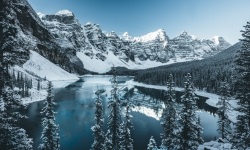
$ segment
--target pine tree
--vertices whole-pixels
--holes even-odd
[[[105,93],[105,90],[99,90],[94,93],[98,96],[97,97],[95,101],[95,106],[96,108],[95,113],[95,117],[96,123],[91,129],[93,132],[94,139],[94,143],[92,145],[91,149],[96,150],[103,150],[104,148],[104,139],[105,141],[104,132],[102,130],[104,121],[103,114],[103,107],[102,102],[100,96],[104,91]]]
[[[122,131],[121,135],[122,133],[121,139],[122,139],[121,143],[122,147],[122,150],[133,150],[133,139],[131,137],[131,129],[133,129],[132,116],[130,114],[130,107],[132,107],[132,104],[128,101],[126,104],[125,113],[125,117],[124,121],[122,125]]]
[[[55,113],[53,110],[53,106],[57,104],[54,102],[54,98],[52,94],[52,84],[50,81],[48,84],[48,95],[46,101],[44,102],[45,106],[42,110],[42,112],[41,112],[44,116],[44,118],[42,118],[42,125],[43,129],[41,137],[42,143],[43,144],[40,144],[39,148],[43,150],[58,150],[60,149],[60,145],[59,140],[60,140],[59,131],[59,124],[58,126],[55,122]]]
[[[196,131],[197,129],[197,140],[199,144],[205,143],[204,142],[204,141],[202,137],[203,129],[201,125],[200,117],[198,117],[197,124],[196,128],[197,127]]]
[[[230,125],[231,121],[230,121],[228,116],[227,113],[231,108],[231,106],[229,102],[230,92],[229,88],[229,84],[225,82],[223,82],[221,83],[220,92],[220,96],[218,104],[217,102],[218,107],[219,105],[218,110],[217,112],[219,116],[218,124],[218,128],[217,130],[221,135],[222,139],[226,139],[229,140],[229,135],[231,135],[232,130]]]
[[[0,90],[0,107],[1,105],[0,114],[0,145],[1,149],[11,149],[15,150],[24,149],[32,149],[32,139],[28,138],[28,135],[27,135],[25,130],[19,127],[18,122],[22,119],[27,118],[19,112],[16,110],[24,109],[25,107],[22,103],[20,95],[18,93],[19,91],[13,89],[12,81],[11,77],[9,73],[9,66],[8,62],[5,57],[1,57],[3,56],[3,51],[1,51],[1,56],[0,69],[2,70],[0,74],[1,85]]]
[[[41,85],[40,81],[41,82],[39,78],[37,81],[37,90],[39,90],[40,92],[41,87],[40,83]]]
[[[165,107],[164,110],[162,117],[162,123],[161,123],[163,127],[162,142],[161,147],[169,149],[169,150],[178,149],[179,138],[177,135],[178,131],[178,127],[177,112],[175,102],[176,104],[175,100],[174,95],[175,97],[174,88],[174,83],[172,74],[170,74],[169,79],[168,83],[167,81],[167,86],[166,97],[167,97],[165,101],[164,102]]]
[[[237,116],[237,121],[235,130],[234,134],[234,138],[233,143],[234,141],[234,146],[239,149],[245,149],[250,146],[250,58],[250,21],[249,23],[248,21],[246,26],[244,26],[245,30],[243,31],[242,32],[243,39],[241,39],[242,43],[241,49],[237,52],[235,63],[236,63],[237,80],[236,85],[237,90],[236,96],[239,100],[238,104],[239,106],[237,110],[241,113]]]
[[[196,98],[193,85],[191,81],[191,74],[188,73],[186,77],[186,82],[184,82],[184,93],[181,98],[182,104],[183,106],[181,114],[181,123],[182,129],[180,133],[180,149],[197,149],[200,143],[199,142],[201,138],[202,137],[198,137],[198,130],[196,130],[200,128],[200,125],[197,124],[198,120],[197,116],[196,118],[196,113],[195,111],[197,110],[196,103]]]
[[[121,127],[120,129],[121,121],[121,111],[120,100],[118,96],[117,89],[118,91],[118,84],[116,76],[116,71],[114,67],[112,68],[113,72],[113,76],[111,80],[110,80],[112,84],[111,97],[108,103],[108,108],[110,109],[110,113],[108,117],[107,126],[108,124],[108,130],[106,134],[105,145],[106,149],[109,150],[116,150],[120,149],[121,135]]]
[[[153,137],[152,135],[151,138],[150,138],[147,150],[158,150],[157,145],[154,138]]]
[[[10,24],[8,19],[4,19],[5,17],[1,14],[5,14],[5,12],[10,12],[9,8],[9,1],[3,0],[0,6],[0,20],[1,24],[0,43],[0,148],[5,150],[10,149],[14,150],[25,149],[32,149],[32,139],[28,138],[28,136],[25,130],[19,127],[18,122],[27,117],[23,115],[17,111],[26,107],[22,103],[20,96],[17,90],[14,90],[14,88],[9,70],[10,67],[19,62],[24,62],[22,52],[26,50],[22,49],[16,49],[12,47],[16,44],[15,35],[17,33],[17,29],[14,25]]]

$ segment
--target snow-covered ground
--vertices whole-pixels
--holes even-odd
[[[46,78],[46,79],[51,81],[54,80],[75,80],[80,79],[75,75],[71,74],[48,60],[36,52],[34,51],[30,51],[30,59],[26,62],[23,64],[23,68],[29,72],[33,73],[38,76],[42,78]]]
[[[200,91],[196,90],[195,93],[200,96],[207,97],[206,103],[211,106],[219,108],[218,107],[216,104],[217,104],[219,100],[219,95],[214,94],[203,91]],[[125,83],[131,88],[133,86],[137,86],[149,88],[163,90],[167,90],[167,88],[166,86],[152,85],[136,82],[134,80],[130,80]],[[232,122],[236,122],[236,118],[238,114],[238,112],[234,110],[231,110],[228,114],[229,118]],[[237,106],[237,100],[236,100],[232,98],[231,99],[229,102],[233,108],[236,108]],[[181,91],[185,90],[183,88],[175,87],[175,90],[177,91]]]
[[[47,92],[45,89],[43,89],[39,91],[38,90],[33,88],[34,89],[30,89],[30,95],[31,93],[30,97],[28,97],[22,98],[23,104],[27,104],[39,101],[45,100],[47,96],[48,93]]]
[[[105,73],[109,71],[110,71],[113,66],[118,67],[125,67],[129,69],[144,69],[166,65],[178,62],[181,62],[192,61],[185,58],[180,58],[174,59],[176,60],[171,59],[166,63],[156,62],[158,61],[152,61],[148,59],[144,61],[139,60],[138,58],[135,58],[135,62],[133,62],[130,60],[127,62],[121,59],[120,59],[111,52],[108,52],[108,54],[102,54],[105,55],[106,59],[103,61],[95,57],[91,58],[83,53],[84,52],[77,52],[77,57],[83,62],[84,66],[85,69],[90,70],[94,72],[101,73]],[[93,65],[94,63],[94,67]]]
[[[39,101],[45,100],[47,96],[47,90],[46,92],[47,85],[47,81],[39,79],[38,77],[42,78],[46,78],[48,80],[52,81],[53,87],[55,88],[64,87],[75,81],[79,80],[79,78],[75,75],[69,73],[53,63],[48,60],[36,52],[32,51],[30,51],[30,58],[22,67],[18,66],[17,65],[13,67],[14,72],[15,70],[15,74],[17,77],[17,72],[20,72],[26,76],[30,79],[32,79],[32,82],[33,88],[29,90],[31,96],[29,97],[22,98],[23,103],[26,104],[34,102]],[[40,82],[41,90],[37,90],[38,80],[40,80]]]
[[[29,90],[30,94],[30,97],[28,97],[22,98],[23,104],[27,104],[39,101],[45,100],[48,94],[46,90],[47,83],[46,81],[42,81],[45,83],[41,83],[43,88],[44,89],[39,90],[38,91],[36,87],[33,87],[33,88]],[[54,80],[56,81],[52,81],[53,87],[54,88],[66,87],[68,85],[78,80],[62,80],[64,81],[58,80]]]
[[[206,149],[211,150],[233,150],[232,148],[232,144],[226,142],[219,138],[220,139],[218,139],[214,141],[206,142],[202,145],[199,146],[197,150],[202,150]]]

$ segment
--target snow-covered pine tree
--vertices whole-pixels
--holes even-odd
[[[95,93],[97,97],[95,101],[95,108],[96,106],[95,113],[95,117],[96,123],[91,129],[93,132],[94,139],[94,143],[92,145],[91,149],[94,150],[103,150],[104,148],[104,142],[105,138],[103,130],[102,130],[104,122],[103,113],[103,106],[100,96],[104,91],[105,93],[105,90],[99,90],[95,92]]]
[[[15,49],[12,47],[15,43],[14,36],[11,34],[15,33],[16,29],[14,26],[2,20],[5,17],[1,16],[0,18],[1,26],[2,28],[6,28],[6,30],[1,30],[0,37],[0,46],[1,44],[0,51],[0,148],[6,150],[13,149],[11,150],[28,149],[26,150],[32,149],[32,139],[28,138],[28,136],[25,130],[19,127],[18,121],[27,117],[23,115],[17,111],[25,107],[22,103],[20,95],[18,94],[19,90],[14,90],[14,86],[13,86],[11,77],[9,73],[9,68],[17,62],[22,62],[22,55],[19,56],[19,54],[22,54],[22,49]],[[7,11],[9,1],[5,0],[1,1],[0,10],[0,14],[5,14],[2,12]]]
[[[221,83],[220,92],[220,96],[219,100],[217,104],[219,107],[217,112],[219,116],[218,123],[218,127],[217,131],[220,133],[223,140],[225,139],[229,140],[229,135],[231,135],[232,131],[230,124],[231,122],[228,117],[227,112],[232,108],[229,102],[230,93],[229,84],[225,82],[223,82]]]
[[[20,95],[18,95],[18,91],[13,89],[13,88],[8,70],[8,66],[4,66],[6,67],[3,67],[3,74],[2,72],[3,77],[1,77],[3,84],[1,88],[1,94],[0,92],[1,97],[0,104],[1,102],[0,119],[0,145],[1,149],[11,149],[15,150],[24,149],[32,149],[32,139],[28,138],[28,136],[25,130],[19,127],[18,122],[22,119],[26,118],[26,116],[22,115],[18,110],[22,109],[25,107],[22,103]]]
[[[131,137],[131,129],[133,129],[132,116],[130,114],[130,107],[134,106],[128,101],[127,101],[125,109],[125,116],[124,121],[122,125],[121,140],[122,138],[121,145],[122,146],[121,149],[124,150],[133,150],[133,139]]]
[[[50,81],[48,84],[48,91],[47,89],[48,95],[46,100],[44,103],[45,105],[41,112],[44,116],[44,118],[42,118],[42,125],[43,129],[41,137],[42,142],[39,146],[40,149],[45,150],[58,150],[60,149],[60,145],[59,140],[60,140],[59,131],[59,124],[58,126],[55,122],[55,113],[53,110],[53,106],[57,104],[54,101],[54,97],[52,93],[52,84]]]
[[[118,96],[118,84],[116,76],[116,70],[113,66],[112,70],[113,72],[113,76],[110,80],[112,84],[111,97],[108,103],[108,107],[110,110],[110,114],[109,114],[107,122],[108,130],[106,134],[105,144],[105,148],[108,150],[116,150],[120,149],[121,135],[121,122],[122,124],[121,115],[121,107],[120,100]]]
[[[197,127],[196,131],[197,129],[197,139],[199,144],[205,143],[204,142],[204,141],[202,137],[203,129],[201,125],[201,121],[199,115],[198,117],[197,124],[196,128]]]
[[[233,143],[234,141],[234,146],[239,149],[245,149],[250,146],[250,21],[249,23],[248,21],[246,26],[244,26],[245,30],[243,32],[242,30],[242,35],[243,39],[241,39],[242,43],[241,49],[237,52],[235,63],[236,63],[236,77],[237,75],[236,81],[237,79],[236,86],[236,96],[239,100],[238,104],[239,106],[237,110],[241,113],[237,116],[237,121],[234,134],[234,138]]]
[[[154,138],[153,137],[152,135],[149,141],[149,143],[147,149],[148,150],[158,150],[157,145]]]
[[[178,149],[178,144],[180,139],[178,136],[178,122],[177,118],[178,118],[177,114],[175,97],[174,84],[173,77],[171,73],[169,76],[169,79],[167,83],[166,99],[164,102],[165,107],[164,110],[162,117],[162,123],[161,123],[163,127],[162,140],[161,146],[162,148],[166,148],[170,150]]]
[[[181,124],[182,128],[180,134],[180,149],[186,150],[191,149],[197,149],[200,143],[199,142],[201,138],[200,136],[199,138],[198,130],[196,130],[200,128],[200,125],[197,124],[198,120],[197,116],[195,111],[197,110],[196,101],[196,96],[194,92],[194,88],[192,82],[191,83],[191,78],[192,78],[190,73],[188,73],[185,78],[186,78],[186,81],[184,83],[184,93],[181,98],[182,105],[181,120]]]

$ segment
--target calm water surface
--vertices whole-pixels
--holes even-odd
[[[56,121],[60,126],[60,135],[61,139],[60,142],[62,150],[86,150],[90,149],[93,139],[91,128],[95,123],[94,116],[95,107],[94,106],[95,95],[93,91],[100,89],[106,89],[107,94],[103,94],[101,98],[103,99],[104,113],[105,118],[107,118],[109,111],[107,108],[107,103],[111,86],[109,80],[111,76],[87,76],[82,78],[84,82],[75,82],[65,88],[58,88],[53,91],[57,105],[55,108],[56,113]],[[132,137],[134,140],[134,150],[142,150],[146,149],[149,140],[151,136],[154,136],[158,145],[161,143],[160,134],[162,132],[162,128],[160,124],[160,119],[162,111],[162,104],[161,100],[165,98],[162,90],[158,90],[136,87],[130,90],[129,91],[135,105],[131,113],[133,117],[134,130],[132,130]],[[28,133],[34,140],[34,149],[37,149],[40,142],[40,138],[42,129],[40,124],[42,116],[41,116],[40,112],[44,105],[43,102],[36,102],[29,105],[25,113],[29,118],[21,123]],[[216,130],[218,125],[216,123],[218,118],[214,114],[216,109],[207,105],[205,102],[206,98],[200,96],[200,100],[197,105],[199,109],[197,113],[201,118],[201,122],[204,129],[203,134],[204,141],[209,141],[219,136]],[[126,86],[125,82],[131,79],[131,77],[118,77],[119,87],[123,87]],[[176,97],[178,101],[181,93],[177,91]],[[104,126],[104,131],[106,131],[106,126]]]

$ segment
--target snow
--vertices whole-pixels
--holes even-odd
[[[107,58],[103,61],[95,57],[91,58],[83,53],[84,52],[77,52],[76,56],[83,62],[84,66],[85,69],[90,70],[94,72],[101,73],[105,73],[111,70],[111,67],[115,66],[115,67],[119,66],[120,67],[125,67],[129,69],[145,69],[159,66],[171,64],[177,62],[175,61],[179,62],[192,61],[185,58],[178,58],[174,60],[172,59],[166,63],[156,62],[158,61],[152,61],[148,59],[144,61],[142,61],[137,58],[135,58],[135,62],[133,62],[130,60],[127,62],[124,61],[113,54],[113,52],[109,51],[108,54],[102,54]]]
[[[39,91],[36,89],[33,88],[29,91],[31,95],[32,96],[23,98],[22,99],[23,104],[27,104],[39,101],[45,100],[47,96],[47,94],[48,94],[46,90],[43,89]]]
[[[116,66],[124,66],[128,67],[125,62],[122,61],[111,52],[110,52],[106,55],[104,55],[108,58],[103,61],[95,57],[92,58],[92,59],[88,56],[81,52],[77,52],[77,57],[83,62],[84,66],[85,69],[100,73],[104,73],[110,71],[111,67]]]
[[[149,117],[151,117],[159,121],[161,118],[163,111],[162,109],[157,112],[159,113],[154,112],[156,111],[152,109],[144,106],[136,106],[132,107],[131,111],[132,109],[132,111],[141,113]]]
[[[214,41],[216,45],[219,45],[220,41],[219,43],[219,38],[221,37],[217,36],[214,36],[213,38],[212,36],[212,41]]]
[[[53,63],[48,60],[36,52],[34,51],[30,51],[30,59],[26,62],[23,64],[23,68],[29,72],[31,72],[38,76],[42,78],[46,78],[48,80],[78,80],[79,78],[75,75],[69,73]]]
[[[40,12],[39,12],[36,14],[40,17],[38,18],[42,18],[46,15]]]
[[[132,41],[133,38],[130,36],[128,32],[124,32],[126,33],[123,33],[123,35],[119,37],[122,39],[126,41]]]
[[[73,13],[71,11],[67,10],[62,10],[58,11],[55,15],[69,16],[73,16]]]
[[[198,150],[204,150],[205,148],[211,150],[231,150],[232,146],[232,144],[226,142],[222,143],[223,142],[219,140],[223,140],[219,138],[220,139],[218,139],[215,141],[205,142],[202,146],[201,144],[198,148]]]
[[[134,40],[138,42],[147,42],[152,41],[158,39],[160,39],[160,41],[168,40],[166,39],[166,35],[164,29],[158,29],[157,31],[148,33],[149,34],[144,35],[140,37],[135,37]]]
[[[211,106],[218,108],[217,104],[220,96],[212,93],[210,93],[203,91],[196,90],[195,93],[200,96],[207,97],[206,103]],[[136,82],[133,79],[128,81],[125,84],[134,86],[138,86],[148,88],[163,90],[167,90],[167,88],[166,86],[152,85]],[[229,111],[228,114],[230,120],[235,123],[237,120],[236,118],[239,113],[233,109]],[[231,99],[229,102],[233,108],[237,108],[238,107],[237,102],[238,101],[232,98]],[[177,91],[181,91],[185,90],[183,88],[175,87],[175,90]]]

